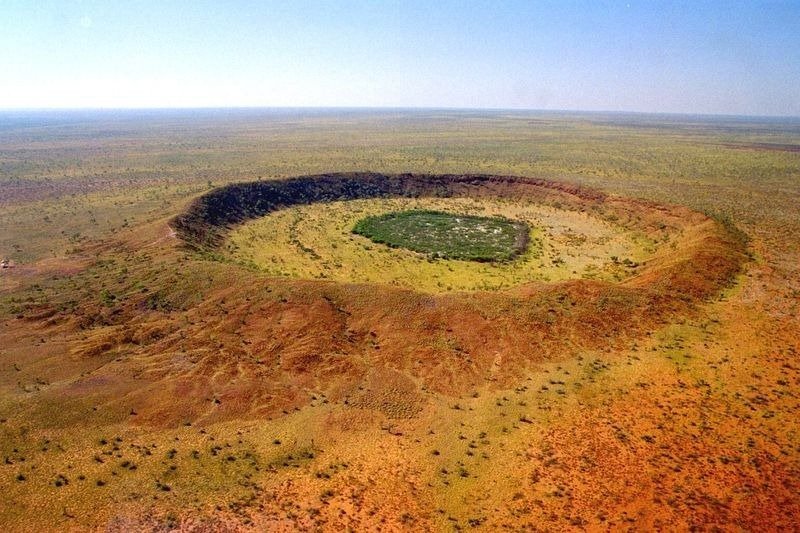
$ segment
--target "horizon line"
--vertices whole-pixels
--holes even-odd
[[[512,112],[545,113],[628,115],[692,117],[795,119],[800,119],[800,115],[715,113],[700,112],[652,111],[592,109],[560,109],[513,107],[471,107],[449,106],[362,106],[334,105],[330,106],[318,105],[278,106],[256,105],[204,105],[200,106],[142,106],[120,107],[109,106],[91,107],[50,106],[32,107],[0,107],[0,113],[23,112],[100,112],[171,111],[212,111],[275,110],[298,111],[304,110],[315,111],[433,111],[472,112]]]

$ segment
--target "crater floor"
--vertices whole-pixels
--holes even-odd
[[[657,248],[657,242],[643,233],[624,228],[582,211],[556,208],[524,199],[463,198],[367,199],[289,207],[245,223],[233,230],[223,248],[224,252],[239,261],[254,265],[270,275],[303,279],[324,279],[344,282],[389,284],[431,293],[456,291],[501,290],[529,282],[546,282],[576,278],[618,281],[636,271],[631,266],[645,261]],[[353,234],[352,227],[365,217],[412,209],[417,210],[433,210],[487,217],[504,217],[525,222],[530,228],[529,245],[526,251],[510,262],[486,263],[431,258],[410,250],[377,244],[364,236]]]

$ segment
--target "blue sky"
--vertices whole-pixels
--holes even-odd
[[[800,116],[800,0],[767,2],[726,1],[722,2],[563,1],[295,1],[61,0],[0,0],[0,108],[44,107],[351,106],[563,109]]]

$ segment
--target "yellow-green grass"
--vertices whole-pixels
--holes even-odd
[[[642,262],[654,249],[654,244],[642,235],[628,231],[588,214],[518,201],[459,198],[443,199],[399,199],[357,200],[288,208],[244,224],[232,232],[224,248],[236,260],[255,265],[269,275],[363,283],[385,283],[433,293],[453,291],[498,290],[533,281],[553,281],[574,278],[619,279],[627,273],[622,261],[628,260],[628,264]],[[420,253],[378,244],[352,232],[353,225],[364,217],[406,209],[425,209],[483,216],[502,216],[527,222],[530,229],[530,248],[513,262],[491,264],[439,259],[433,260]]]
[[[391,284],[431,293],[454,291],[494,290],[506,289],[526,282],[562,280],[572,278],[620,279],[632,269],[623,266],[641,262],[654,250],[654,244],[642,235],[621,228],[583,212],[563,210],[527,202],[490,199],[451,198],[447,199],[387,199],[338,202],[288,208],[247,223],[232,232],[224,248],[236,260],[255,265],[271,275],[310,279],[326,279],[345,282],[373,282]],[[365,217],[407,209],[425,209],[481,216],[501,216],[525,222],[530,226],[530,245],[527,251],[511,262],[493,264],[431,258],[410,250],[389,247],[352,233],[353,225]]]

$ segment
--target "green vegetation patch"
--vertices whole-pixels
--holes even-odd
[[[434,258],[465,260],[482,262],[509,261],[526,250],[528,243],[529,228],[526,223],[499,217],[482,217],[427,210],[411,210],[366,217],[358,221],[352,231],[375,242],[397,248],[403,248],[428,255]]]

